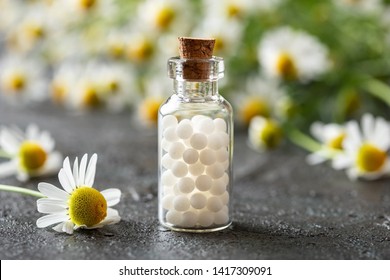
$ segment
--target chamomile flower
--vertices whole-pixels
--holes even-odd
[[[62,64],[58,65],[57,69],[54,71],[54,75],[50,85],[51,98],[54,103],[66,106],[68,106],[69,101],[71,93],[80,76],[82,72],[81,66],[79,64],[70,62],[65,62]]]
[[[47,175],[57,172],[61,165],[62,157],[60,153],[54,150],[55,145],[55,141],[47,131],[42,131],[35,125],[31,124],[27,128],[25,133],[17,128],[15,127],[2,127],[0,130],[0,147],[11,159],[7,162],[0,164],[0,177],[15,175],[21,181],[25,181],[32,177]]]
[[[110,208],[120,202],[121,190],[112,188],[100,192],[93,187],[96,170],[97,155],[93,154],[88,164],[88,154],[83,156],[79,165],[77,156],[74,163],[72,171],[68,156],[63,163],[63,167],[59,172],[58,177],[63,190],[49,183],[40,183],[38,186],[39,192],[48,197],[37,200],[37,210],[42,213],[48,214],[38,219],[36,223],[39,228],[43,228],[54,225],[53,229],[58,232],[64,232],[71,234],[79,228],[93,229],[120,222],[120,217],[117,210]]]
[[[352,179],[363,178],[369,180],[373,180],[390,174],[390,161],[387,153],[390,147],[390,125],[387,121],[380,117],[375,118],[369,114],[365,114],[362,118],[360,127],[356,121],[351,121],[346,124],[346,137],[343,142],[343,148],[345,152],[337,154],[332,163],[333,167],[336,169],[347,169],[347,175]]]
[[[256,7],[256,1],[252,0],[231,0],[213,1],[203,0],[203,4],[205,12],[216,18],[228,20],[233,20],[242,19],[246,17],[253,12]],[[267,2],[273,2],[272,0]]]
[[[240,44],[243,31],[243,25],[240,21],[236,20],[228,20],[223,18],[215,17],[215,15],[211,15],[213,16],[206,17],[199,26],[193,33],[195,37],[204,37],[215,38],[214,54],[218,55],[223,56],[227,54],[231,56],[235,54]],[[227,29],[230,32],[226,32]]]
[[[258,58],[265,74],[270,77],[286,80],[298,80],[302,82],[306,82],[314,79],[324,73],[329,69],[330,63],[328,59],[328,49],[316,38],[302,31],[296,31],[289,27],[282,27],[265,34],[259,45],[258,52]]]
[[[262,151],[276,148],[282,143],[283,137],[282,129],[279,123],[275,120],[269,118],[265,118],[260,116],[256,116],[251,120],[248,133],[249,137],[249,145],[254,149]]]
[[[281,115],[282,113],[277,112],[281,106],[279,104],[282,98],[286,96],[286,94],[282,88],[275,81],[269,80],[259,77],[252,77],[247,80],[246,85],[246,89],[245,94],[238,95],[234,102],[235,106],[237,109],[237,117],[240,122],[246,126],[248,126],[252,118],[256,116],[261,116],[267,118],[273,116]]]
[[[188,29],[191,17],[191,15],[189,12],[188,5],[190,5],[189,1],[185,0],[147,0],[138,5],[137,20],[140,24],[145,25],[144,28],[159,32],[173,31],[176,33],[183,33],[188,32]]]
[[[318,122],[314,122],[310,128],[312,134],[321,144],[321,148],[317,151],[311,154],[307,158],[308,164],[318,164],[333,158],[336,154],[342,152],[343,148],[343,143],[346,137],[346,131],[345,126],[333,123],[329,124],[325,124]]]
[[[150,33],[146,33],[135,31],[129,35],[126,53],[129,60],[138,64],[142,64],[150,61],[156,52],[155,41],[155,36]]]
[[[8,101],[16,103],[26,103],[32,101],[41,101],[46,98],[46,83],[43,65],[37,61],[17,56],[10,55],[2,58],[0,61],[0,88],[3,95]]]

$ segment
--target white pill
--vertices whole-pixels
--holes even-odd
[[[220,197],[221,200],[224,205],[227,205],[229,202],[229,194],[226,190]]]
[[[173,198],[173,206],[175,210],[183,212],[184,211],[188,210],[190,206],[190,202],[188,198],[184,195],[180,195]]]
[[[193,208],[197,209],[201,209],[205,207],[207,202],[207,200],[206,196],[200,193],[196,193],[192,195],[191,195],[190,199],[190,203]]]
[[[228,185],[230,180],[229,179],[229,175],[225,172],[221,178],[220,178],[224,183],[226,187]]]
[[[224,170],[227,170],[229,167],[229,161],[227,160],[221,163],[221,164]]]
[[[166,195],[173,195],[174,193],[174,188],[171,186],[163,186],[163,193],[164,197]]]
[[[199,162],[197,162],[194,164],[189,165],[189,171],[193,176],[197,176],[201,175],[204,171],[205,170],[205,166],[201,163]]]
[[[227,126],[225,120],[221,118],[217,118],[212,122],[214,122],[215,130],[217,130],[225,132],[227,128]]]
[[[212,179],[210,176],[206,175],[201,175],[196,178],[195,183],[196,188],[201,191],[208,191],[212,186]]]
[[[189,193],[193,191],[195,187],[195,184],[193,179],[188,177],[180,178],[176,185],[180,192],[183,193]]]
[[[198,223],[203,227],[207,227],[211,225],[214,221],[214,214],[212,212],[206,211],[200,211],[198,215]]]
[[[198,217],[197,213],[193,211],[188,211],[182,214],[180,226],[188,228],[193,227],[196,225]]]
[[[223,145],[223,141],[219,133],[212,133],[212,134],[208,136],[208,147],[214,150],[219,150]]]
[[[227,223],[229,222],[229,218],[228,211],[226,211],[223,209],[216,213],[215,214],[214,219],[214,223],[218,225],[228,224]]]
[[[224,147],[228,147],[229,143],[229,136],[226,132],[222,132],[220,131],[215,133],[218,134],[220,139],[221,139],[222,143],[222,144]]]
[[[199,159],[201,163],[207,165],[211,165],[216,162],[217,159],[216,154],[213,150],[209,149],[203,149],[199,154]]]
[[[168,223],[175,225],[177,225],[181,223],[182,217],[181,213],[174,210],[169,210],[166,215],[166,219]]]
[[[165,154],[162,158],[161,162],[163,167],[167,169],[171,169],[173,164],[175,161],[171,158],[169,154],[167,154],[169,153]]]
[[[181,120],[176,129],[176,133],[179,138],[183,139],[187,139],[192,136],[193,132],[193,128],[190,120],[186,119],[182,120],[182,122]]]
[[[164,139],[168,141],[169,142],[174,142],[178,140],[179,139],[176,133],[176,127],[174,126],[170,127],[169,126],[166,130],[165,128],[163,135]]]
[[[199,155],[199,153],[194,149],[190,148],[190,149],[185,150],[183,154],[183,160],[188,164],[193,164],[198,161]]]
[[[174,196],[172,195],[165,195],[162,199],[162,204],[163,208],[169,210],[173,208],[173,202]]]
[[[212,196],[208,198],[206,205],[207,209],[213,212],[217,212],[221,210],[222,209],[224,205],[221,200],[221,199],[215,196]]]
[[[223,165],[218,163],[216,163],[207,167],[206,168],[206,174],[210,176],[211,178],[216,179],[217,179],[223,176],[225,172],[224,173],[225,169]]]
[[[177,177],[183,177],[188,173],[188,169],[186,164],[185,163],[180,161],[176,161],[172,166],[172,170],[171,168],[173,175],[175,175]]]
[[[191,121],[194,127],[196,127],[200,121],[206,118],[206,116],[202,115],[196,115],[192,117]]]
[[[162,129],[164,130],[169,127],[171,126],[175,126],[178,122],[176,117],[172,115],[167,115],[162,118]]]
[[[217,151],[216,152],[216,158],[218,162],[224,162],[228,160],[229,156],[229,154],[226,148],[222,148]]]
[[[210,190],[210,193],[214,195],[222,195],[226,190],[227,184],[226,184],[224,179],[222,178],[220,178],[216,180],[213,180],[213,184]]]
[[[172,159],[180,159],[182,157],[183,153],[185,150],[185,146],[180,142],[172,142],[170,146],[168,152],[168,153]]]
[[[190,145],[195,149],[200,150],[206,147],[207,145],[207,139],[206,135],[205,135],[201,133],[196,133],[192,135],[190,139]]]
[[[177,180],[170,170],[164,171],[161,177],[162,184],[166,186],[171,186],[173,187]]]
[[[161,147],[164,151],[168,152],[169,148],[171,143],[165,139],[163,138],[161,141]]]
[[[209,134],[213,132],[214,130],[214,123],[212,119],[207,117],[202,119],[196,124],[198,131],[203,132],[205,134]]]

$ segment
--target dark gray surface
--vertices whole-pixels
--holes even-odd
[[[77,115],[51,105],[40,105],[36,107],[22,108],[9,107],[0,101],[0,125],[16,124],[24,128],[30,122],[35,122],[42,128],[50,131],[55,139],[59,150],[72,158],[96,151],[99,155],[95,187],[100,190],[112,187],[121,188],[122,200],[115,208],[119,210],[122,220],[119,224],[92,231],[78,231],[73,235],[59,234],[50,229],[38,229],[34,222],[42,215],[36,211],[36,198],[0,191],[0,259],[7,259],[390,259],[390,222],[386,217],[390,212],[390,183],[388,179],[375,182],[350,182],[344,173],[335,171],[326,165],[311,167],[304,162],[306,152],[288,145],[271,153],[262,154],[254,152],[246,146],[246,132],[236,132],[235,142],[233,206],[234,221],[232,227],[221,232],[204,234],[177,233],[164,230],[159,226],[157,218],[157,142],[155,130],[137,126],[130,113],[112,115],[102,112]],[[40,181],[50,182],[59,186],[56,176],[29,181],[25,186],[34,190]],[[0,180],[4,184],[20,184],[13,178]]]

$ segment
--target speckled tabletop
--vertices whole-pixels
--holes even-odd
[[[308,166],[304,161],[306,153],[298,148],[287,144],[280,149],[270,153],[261,154],[253,151],[246,145],[246,132],[237,130],[235,137],[233,208],[233,225],[225,231],[203,234],[180,233],[168,231],[159,226],[157,214],[157,138],[155,129],[146,129],[136,124],[130,113],[112,114],[97,112],[86,114],[74,114],[48,104],[25,108],[10,107],[0,101],[0,125],[15,124],[23,128],[32,121],[52,133],[58,150],[72,158],[95,152],[99,154],[95,187],[100,190],[112,187],[120,188],[122,192],[121,202],[116,206],[122,218],[119,224],[92,231],[84,230],[71,235],[57,233],[50,229],[38,229],[35,224],[36,219],[43,215],[36,211],[36,198],[12,193],[0,192],[0,259],[390,259],[390,179],[374,182],[351,182],[343,172],[335,171],[325,164],[318,166]],[[59,185],[56,176],[30,181],[23,186],[35,190],[39,181],[44,181]],[[13,178],[0,179],[1,184],[22,185]]]

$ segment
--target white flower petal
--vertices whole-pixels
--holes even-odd
[[[37,201],[37,208],[38,212],[48,214],[52,213],[61,214],[65,214],[68,212],[62,206],[54,204],[48,203],[42,203],[42,201],[40,202]]]
[[[43,130],[39,136],[39,141],[44,149],[46,150],[44,151],[50,152],[54,149],[55,143],[51,136],[50,136],[49,132]]]
[[[21,142],[19,141],[18,140],[16,136],[8,129],[7,128],[3,128],[0,132],[0,146],[5,152],[9,154],[14,155],[18,153]]]
[[[65,173],[64,169],[61,169],[59,172],[58,177],[61,185],[67,193],[72,193],[73,189]]]
[[[103,191],[101,191],[102,196],[103,195],[107,202],[107,206],[113,206],[120,202],[121,192],[119,189],[111,188],[112,189],[107,189]]]
[[[42,228],[58,223],[63,222],[68,220],[69,218],[66,214],[62,213],[58,214],[52,214],[44,216],[38,219],[36,223],[38,227],[38,228]]]
[[[63,164],[63,170],[64,170],[69,182],[72,189],[75,189],[76,187],[77,186],[73,176],[70,164],[69,157],[66,157]]]
[[[370,114],[364,114],[362,118],[362,128],[363,136],[366,138],[372,137],[374,133],[374,128],[375,122],[374,117]]]
[[[74,225],[73,222],[69,221],[68,221],[64,223],[63,223],[62,227],[62,231],[67,233],[68,234],[73,234],[74,229]]]
[[[321,151],[317,151],[319,152],[316,152],[309,154],[306,158],[307,163],[311,165],[316,165],[325,162],[328,158],[325,157]]]
[[[98,224],[91,227],[84,227],[88,229],[100,228],[106,225],[115,224],[119,222],[120,222],[121,218],[117,210],[110,208],[108,208],[107,211],[107,215],[105,219]]]
[[[10,160],[12,161],[5,162],[0,164],[0,178],[4,178],[15,174],[17,173],[18,169],[17,161],[15,160]]]
[[[79,174],[78,169],[78,157],[76,157],[73,165],[73,176],[76,183],[77,185],[78,183]]]
[[[342,169],[344,169],[350,167],[353,163],[353,162],[352,158],[345,154],[343,154],[336,156],[332,161],[332,167],[337,170]]]
[[[77,184],[78,186],[82,186],[85,185],[85,175],[87,163],[88,155],[86,154],[82,157],[79,170],[79,179]]]
[[[38,176],[47,175],[51,175],[57,173],[59,169],[60,170],[63,157],[62,154],[56,151],[49,154],[44,166],[34,175]]]
[[[61,223],[53,227],[52,229],[58,232],[63,232],[63,225],[66,223],[64,222]]]
[[[361,145],[363,140],[359,129],[358,123],[355,121],[351,121],[346,124],[346,130],[347,136],[345,140],[343,142],[343,147],[346,149],[351,148],[356,149]]]
[[[86,186],[90,186],[92,187],[94,182],[96,170],[97,156],[97,155],[95,152],[90,159],[86,173],[85,178],[85,184]]]
[[[26,129],[26,138],[30,140],[39,140],[39,129],[37,125],[35,124],[30,124]]]
[[[59,206],[65,209],[68,207],[68,203],[67,200],[62,200],[50,198],[41,198],[37,200],[37,204],[50,204]]]
[[[66,200],[69,198],[69,194],[53,185],[48,183],[43,182],[38,184],[38,189],[41,193],[50,198],[54,198],[67,201]]]

